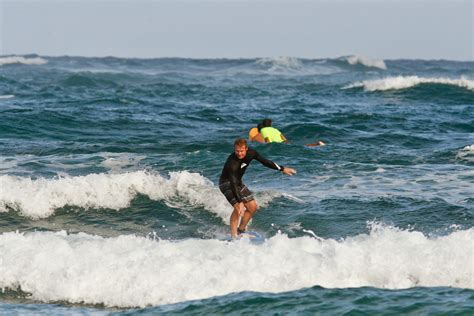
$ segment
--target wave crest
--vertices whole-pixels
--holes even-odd
[[[24,215],[35,219],[48,217],[54,213],[56,209],[67,206],[75,206],[87,209],[92,208],[106,208],[118,210],[127,207],[137,194],[143,194],[154,200],[163,200],[174,207],[180,203],[175,200],[184,200],[187,205],[198,205],[220,216],[227,221],[229,215],[228,211],[230,207],[225,199],[211,181],[199,174],[185,171],[177,172],[171,172],[168,179],[159,175],[141,171],[118,174],[90,174],[85,176],[63,177],[52,179],[41,178],[36,180],[6,175],[0,176],[0,211],[4,212],[13,209],[20,212]]]
[[[343,87],[343,89],[360,88],[364,88],[365,91],[374,91],[397,90],[410,88],[420,84],[425,84],[429,83],[434,84],[441,84],[452,85],[471,90],[474,90],[474,81],[463,77],[459,79],[441,78],[432,78],[413,76],[397,76],[395,77],[389,77],[381,79],[372,80],[368,80],[351,84],[347,86]]]
[[[6,57],[0,57],[0,66],[10,64],[16,64],[35,65],[42,65],[47,63],[47,60],[41,57],[27,58],[20,56],[10,56]]]
[[[358,64],[367,67],[372,68],[376,68],[386,70],[387,68],[385,63],[384,60],[380,60],[367,58],[362,56],[358,56],[352,55],[354,56],[349,56],[341,57],[340,59],[344,61],[345,61],[351,65],[356,65]]]
[[[145,195],[156,201],[164,201],[168,206],[176,208],[193,207],[201,207],[220,217],[227,224],[232,209],[218,188],[207,178],[199,174],[186,171],[170,172],[169,178],[143,171],[135,171],[117,174],[94,174],[72,177],[68,176],[51,179],[40,178],[35,180],[30,178],[5,175],[0,176],[0,212],[6,212],[12,209],[19,212],[23,215],[34,219],[45,218],[54,214],[55,210],[67,206],[73,206],[88,209],[100,209],[104,208],[118,210],[128,207],[133,199],[139,194]],[[265,191],[257,194],[258,203],[264,207],[274,199],[283,195],[279,192]]]

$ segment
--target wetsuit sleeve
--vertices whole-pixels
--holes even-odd
[[[261,163],[263,165],[269,168],[277,170],[282,171],[284,167],[277,164],[270,160],[264,158],[256,151],[255,150],[255,155],[254,159],[255,159]]]

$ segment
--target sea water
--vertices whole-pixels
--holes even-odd
[[[408,60],[372,60],[358,56],[322,59],[274,58],[246,59],[142,59],[30,56],[0,56],[0,314],[156,314],[241,314],[245,313],[300,314],[444,314],[471,315],[474,309],[474,62]],[[250,144],[264,157],[297,170],[295,177],[287,177],[254,161],[243,178],[260,207],[249,227],[267,237],[263,244],[252,244],[248,240],[226,241],[232,209],[217,187],[220,173],[237,137],[247,138],[248,130],[267,117],[288,139],[290,144]],[[325,147],[304,146],[317,140],[324,140]]]

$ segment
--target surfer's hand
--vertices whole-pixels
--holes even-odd
[[[295,174],[296,174],[296,170],[292,168],[288,167],[284,167],[282,171],[282,173],[287,174],[285,175],[291,176]]]

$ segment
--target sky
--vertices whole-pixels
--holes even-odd
[[[473,24],[474,12],[473,0],[319,0],[311,1],[253,0],[205,0],[133,0],[123,1],[101,0],[0,0],[0,55],[38,54],[42,56],[106,56],[152,58],[164,57],[217,58],[289,57],[320,58],[353,55],[383,59],[430,59],[473,60],[474,44]]]

